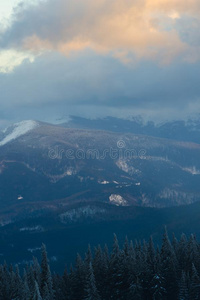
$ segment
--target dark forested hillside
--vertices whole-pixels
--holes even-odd
[[[161,208],[189,204],[199,201],[200,197],[200,188],[199,184],[200,172],[200,144],[166,139],[142,135],[94,130],[86,130],[65,128],[49,124],[29,120],[14,125],[7,129],[2,141],[0,137],[0,226],[9,223],[16,219],[23,218],[24,215],[29,216],[41,209],[48,211],[60,210],[61,206],[65,210],[66,206],[75,202],[82,202],[96,201],[114,206],[137,206]],[[27,132],[21,135],[16,135],[16,132]],[[34,128],[29,130],[33,122]]]
[[[34,257],[31,264],[26,266],[24,270],[19,270],[18,266],[8,266],[5,264],[0,266],[0,299],[5,300],[13,299],[18,300],[90,300],[111,299],[160,300],[164,299],[169,300],[190,300],[200,299],[200,245],[193,234],[188,238],[183,233],[179,241],[174,236],[171,242],[168,236],[167,231],[164,232],[162,244],[160,248],[154,246],[152,238],[147,242],[130,241],[126,238],[122,248],[119,247],[118,241],[116,236],[114,236],[113,248],[110,254],[106,245],[103,250],[99,245],[92,251],[89,245],[87,252],[83,258],[78,254],[75,266],[68,269],[63,266],[64,271],[63,275],[57,274],[51,274],[45,244],[41,247],[42,257],[40,265]]]

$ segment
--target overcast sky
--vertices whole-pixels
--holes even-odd
[[[181,118],[200,112],[200,0],[194,0],[39,0],[25,1],[1,0],[0,7],[0,128],[8,123],[26,119],[35,119],[47,121],[52,121],[72,114],[90,117],[97,117],[110,115],[123,117],[140,114],[157,120]]]

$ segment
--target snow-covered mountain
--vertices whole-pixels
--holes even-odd
[[[101,119],[87,119],[82,117],[72,116],[66,122],[60,125],[69,128],[76,128],[102,130],[107,130],[115,132],[131,133],[138,134],[148,135],[156,137],[165,138],[182,141],[187,141],[191,142],[200,143],[200,117],[193,118],[185,120],[164,121],[160,123],[156,123],[152,121],[144,121],[141,116],[129,118],[130,119],[121,119],[113,117],[108,117]]]
[[[143,135],[95,130],[66,128],[59,126],[31,121],[24,121],[6,129],[1,140],[0,155],[0,221],[5,222],[12,216],[21,215],[25,213],[44,210],[56,210],[69,204],[80,202],[96,202],[108,204],[114,206],[129,206],[162,207],[192,203],[200,199],[200,189],[199,185],[200,173],[200,145],[196,143],[178,141]]]
[[[166,224],[170,231],[187,232],[194,231],[200,236],[199,226],[200,174],[200,143],[191,142],[184,133],[185,140],[178,140],[174,134],[178,132],[175,123],[166,125],[160,125],[167,139],[156,136],[152,137],[157,125],[143,124],[137,119],[135,124],[117,120],[106,120],[91,124],[81,124],[68,128],[32,121],[24,121],[13,125],[0,134],[0,240],[1,248],[0,259],[22,264],[36,255],[41,243],[45,242],[52,253],[63,266],[62,254],[66,252],[70,255],[86,246],[91,241],[104,244],[107,238],[111,239],[114,232],[123,237],[127,234],[131,238],[144,238],[146,234],[155,236]],[[193,140],[192,131],[196,134],[197,139],[198,126],[194,124],[187,125]],[[145,129],[145,134],[138,134],[139,131]],[[179,122],[178,128],[185,128]]]
[[[1,132],[1,135],[0,146],[2,146],[24,135],[30,131],[38,127],[40,123],[32,120],[26,120],[18,123],[16,123],[12,126],[5,129]]]

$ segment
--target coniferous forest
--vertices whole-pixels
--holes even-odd
[[[89,246],[84,258],[77,254],[75,266],[65,270],[62,275],[56,274],[52,274],[49,266],[45,244],[41,246],[41,264],[34,257],[31,264],[26,266],[23,271],[17,266],[9,266],[5,263],[0,266],[0,299],[5,300],[91,300],[124,299],[147,300],[160,300],[164,299],[171,300],[193,300],[200,299],[200,245],[193,234],[188,239],[183,233],[179,241],[175,236],[170,240],[166,231],[164,232],[161,248],[155,248],[152,238],[147,242],[129,242],[127,237],[122,248],[120,248],[116,235],[114,238],[113,248],[110,253],[106,245],[103,250],[99,245],[93,252]]]

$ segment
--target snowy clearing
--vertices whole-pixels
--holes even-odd
[[[16,139],[23,135],[39,126],[40,125],[36,122],[31,120],[28,120],[24,121],[17,123],[13,125],[13,129],[11,133],[10,133],[0,142],[0,146],[2,146],[10,142],[11,141]],[[9,128],[5,130],[4,131],[5,134],[9,129]]]
[[[118,206],[127,206],[127,202],[122,196],[115,194],[111,194],[109,198],[110,203],[115,205]]]

